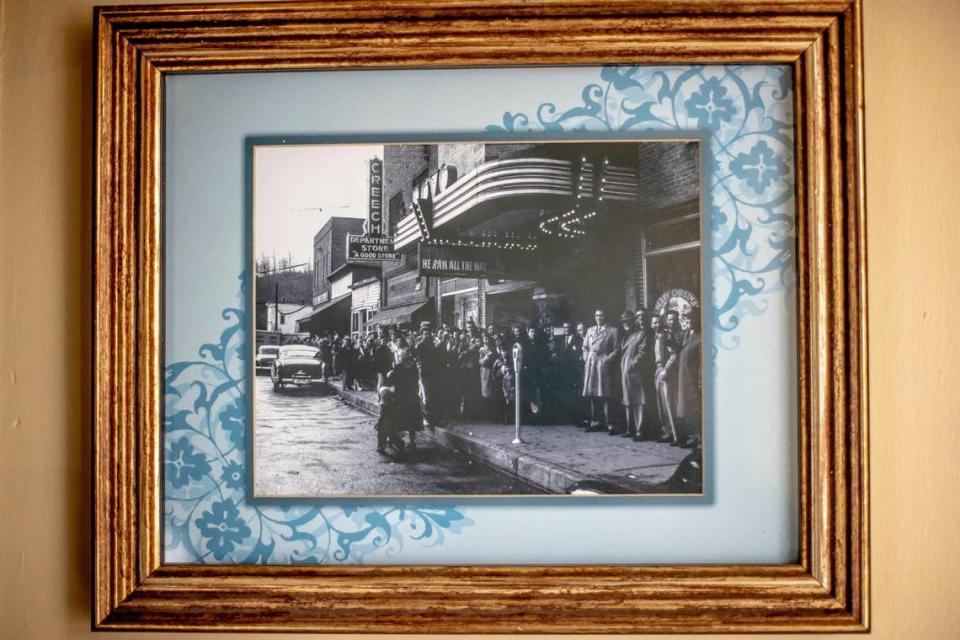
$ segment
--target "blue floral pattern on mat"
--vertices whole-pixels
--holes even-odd
[[[674,67],[619,66],[602,68],[599,82],[582,88],[579,103],[561,110],[552,102],[542,103],[532,118],[524,113],[504,112],[501,123],[487,127],[490,132],[565,131],[597,130],[687,134],[704,131],[709,133],[708,176],[709,279],[712,293],[711,318],[715,347],[734,348],[740,341],[738,330],[744,317],[764,313],[769,295],[792,288],[794,272],[794,137],[790,69],[772,66]],[[436,547],[474,523],[459,506],[361,506],[302,504],[263,505],[246,502],[246,377],[249,372],[245,342],[244,290],[236,307],[222,311],[226,325],[217,342],[200,345],[197,360],[171,363],[165,369],[164,528],[164,560],[168,563],[231,563],[309,564],[375,561],[399,557],[407,543]]]
[[[172,363],[165,370],[164,533],[165,563],[266,563],[275,564],[360,562],[376,553],[390,559],[398,556],[408,541],[424,545],[442,545],[445,534],[457,534],[473,522],[454,506],[388,506],[264,505],[247,503],[244,417],[246,376],[245,313],[233,307],[222,312],[227,325],[218,342],[201,345],[197,361]]]
[[[794,284],[795,238],[794,140],[792,80],[789,68],[778,66],[694,66],[672,67],[622,66],[602,68],[599,83],[587,85],[580,93],[581,104],[560,109],[552,102],[542,103],[534,114],[504,112],[501,124],[487,126],[488,132],[501,133],[547,131],[645,132],[658,135],[708,133],[709,149],[705,156],[707,181],[708,225],[711,235],[707,244],[710,263],[706,270],[712,298],[709,318],[714,328],[714,347],[733,348],[741,342],[738,329],[743,318],[766,312],[769,294],[791,290]]]

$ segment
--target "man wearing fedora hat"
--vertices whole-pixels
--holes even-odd
[[[620,318],[621,325],[625,333],[621,347],[621,376],[622,398],[627,424],[627,428],[622,435],[631,437],[636,441],[642,438],[644,427],[644,413],[652,367],[652,352],[650,334],[647,326],[645,308],[635,312],[625,311]]]

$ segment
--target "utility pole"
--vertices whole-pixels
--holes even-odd
[[[275,282],[275,306],[274,331],[280,331],[279,322],[279,282]]]

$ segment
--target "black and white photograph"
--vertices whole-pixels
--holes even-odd
[[[702,214],[699,140],[566,141],[375,144],[288,143],[263,139],[251,143],[252,286],[252,486],[254,498],[666,495],[703,494]]]

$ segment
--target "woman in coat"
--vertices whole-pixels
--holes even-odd
[[[514,422],[516,382],[515,373],[511,354],[506,344],[500,344],[498,348],[497,371],[497,375],[501,382],[500,395],[502,399],[502,416],[504,425]]]
[[[493,414],[494,386],[497,381],[494,373],[497,357],[494,340],[492,337],[488,336],[484,339],[484,343],[478,353],[480,380],[480,393],[484,416],[489,419]]]
[[[343,390],[354,390],[356,381],[356,373],[357,351],[350,337],[345,337],[342,342],[340,351],[337,355],[340,369],[343,375]]]
[[[380,402],[380,416],[376,426],[378,437],[377,452],[384,453],[388,444],[401,451],[406,447],[415,448],[415,433],[423,429],[419,392],[419,385],[417,367],[410,356],[405,342],[401,338],[394,352],[394,366],[386,374],[383,385],[378,391]],[[409,435],[409,444],[405,445],[402,438],[402,431],[407,431]]]

